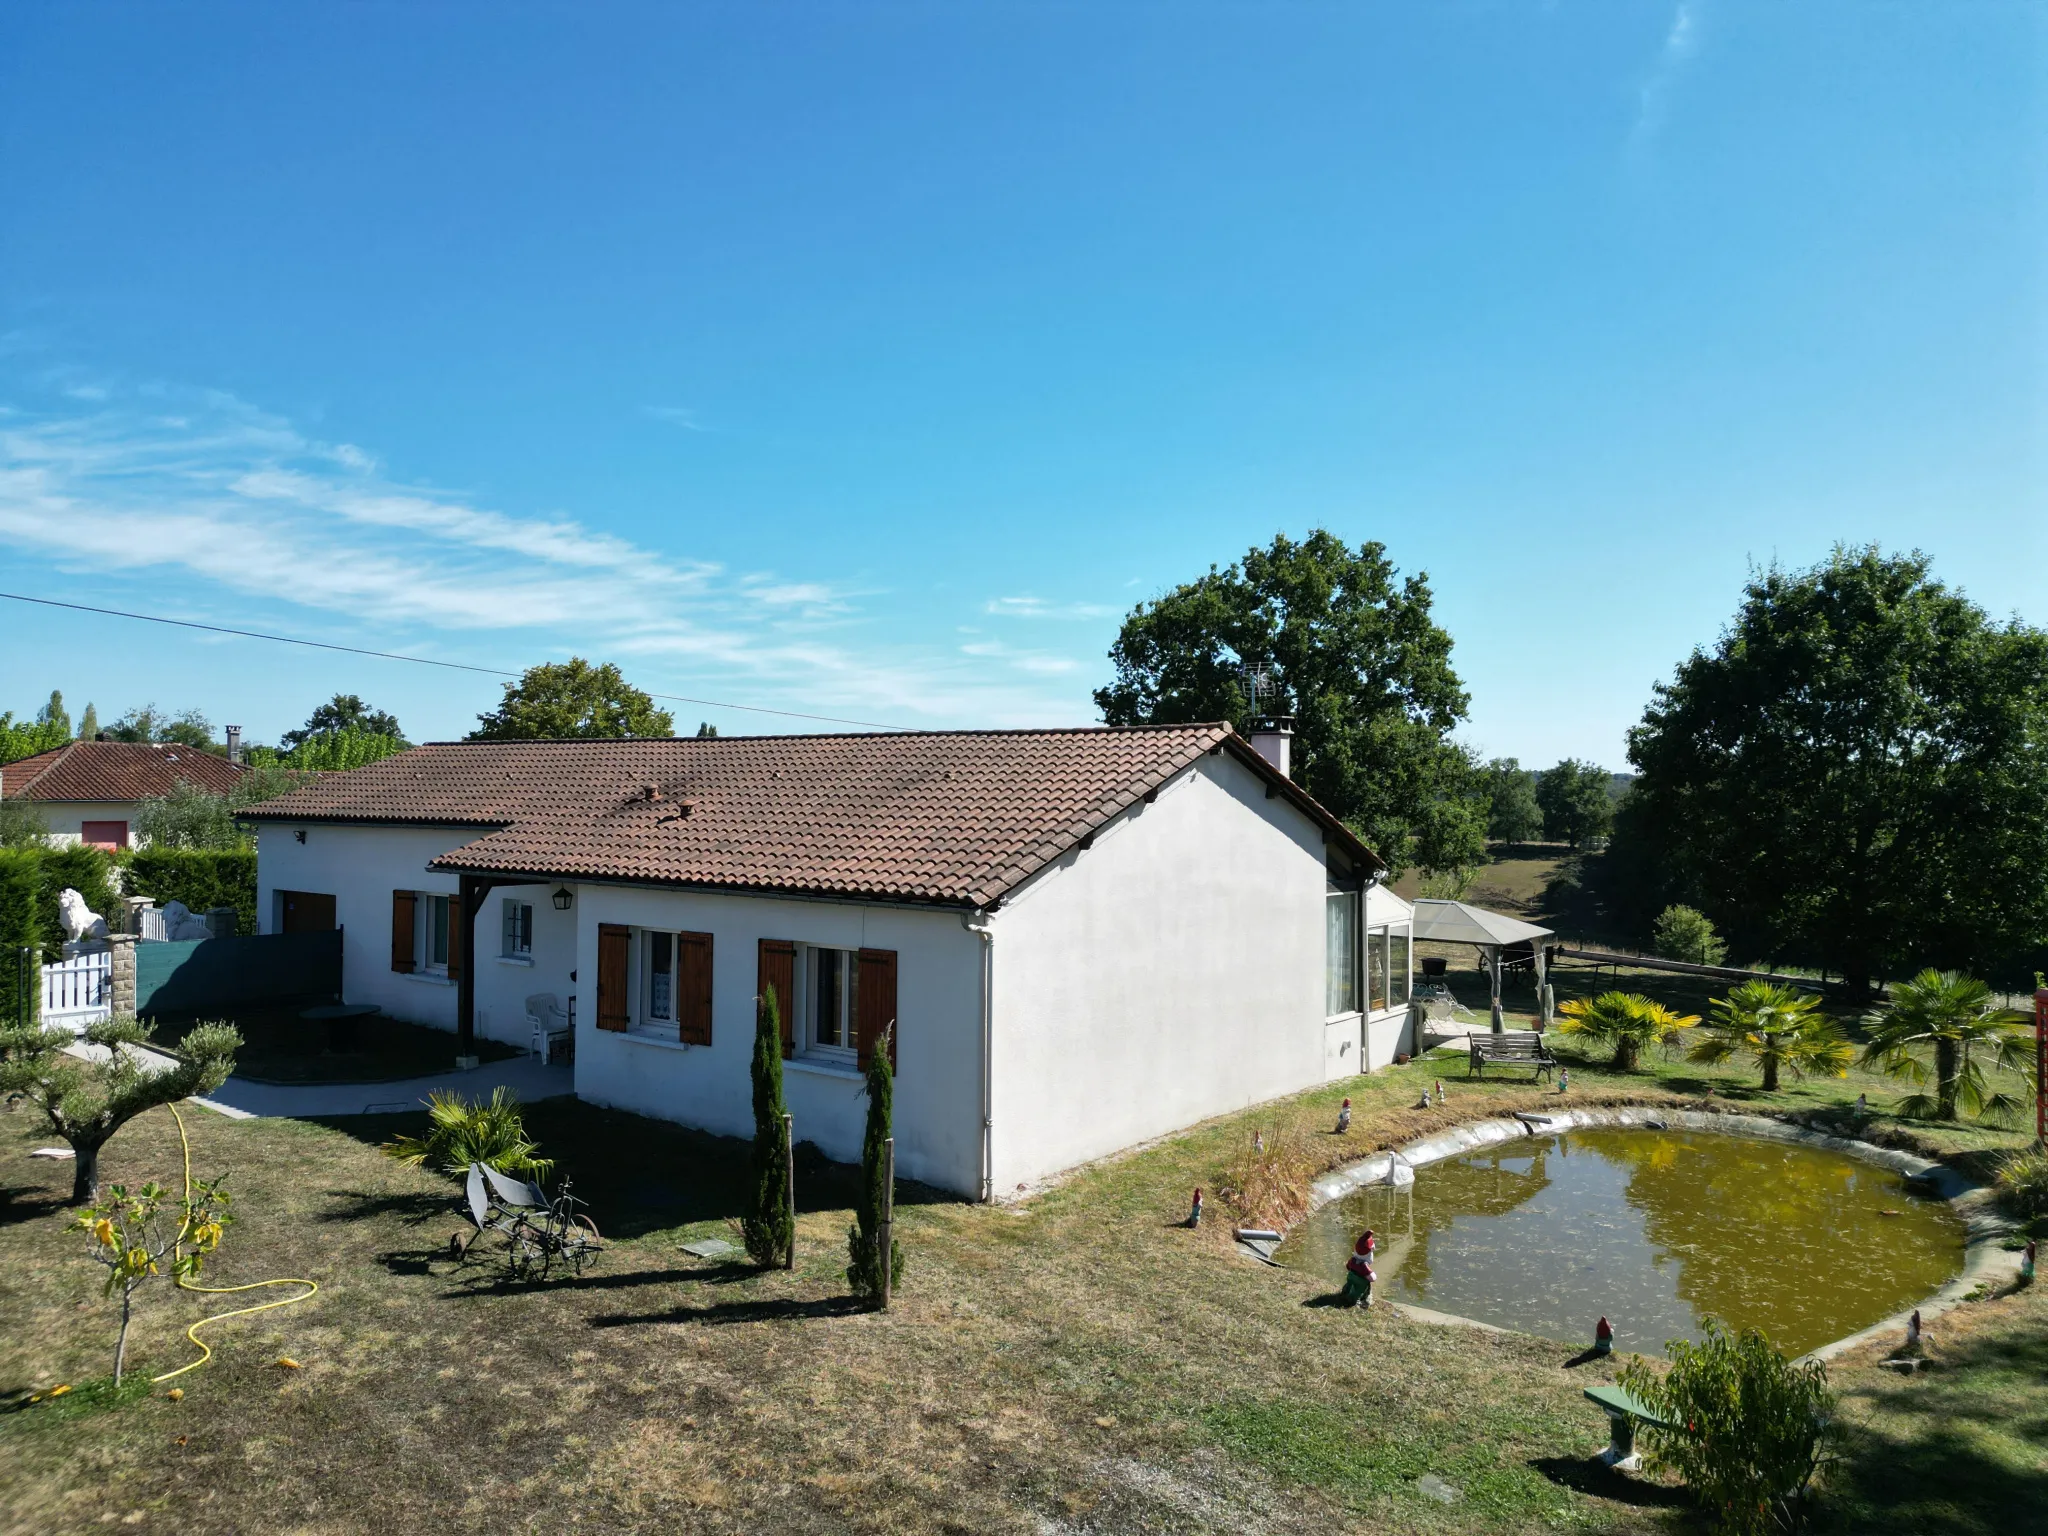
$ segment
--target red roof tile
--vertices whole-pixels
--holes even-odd
[[[978,906],[994,900],[1208,752],[1229,750],[1320,824],[1368,868],[1379,863],[1342,824],[1269,766],[1226,725],[1137,728],[610,741],[433,743],[314,783],[244,813],[254,821],[330,821],[478,827],[485,835],[432,861],[446,870],[860,896]]]
[[[180,780],[222,794],[237,782],[246,769],[222,757],[185,746],[120,742],[76,741],[61,747],[0,767],[0,795],[49,802],[129,802],[166,795]]]

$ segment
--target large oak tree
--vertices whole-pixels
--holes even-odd
[[[616,665],[595,666],[579,657],[564,663],[538,665],[528,669],[516,683],[506,683],[500,707],[479,717],[479,725],[468,740],[663,738],[674,735],[671,713],[656,707],[650,695],[626,682]]]
[[[1924,555],[1886,555],[1874,548],[1842,549],[1810,571],[1767,570],[1750,581],[1735,621],[1713,649],[1696,651],[1657,693],[1630,739],[1629,757],[1640,773],[1617,835],[1631,864],[1661,887],[1647,899],[1691,899],[1747,954],[1809,959],[1841,972],[1854,987],[1931,965],[1976,971],[2024,969],[2027,955],[2048,941],[2048,636],[2015,620],[2001,622],[1931,577]]]
[[[1447,739],[1467,711],[1468,697],[1451,666],[1451,638],[1433,620],[1426,574],[1399,576],[1382,543],[1366,541],[1354,550],[1328,531],[1316,530],[1299,543],[1280,535],[1270,545],[1132,610],[1110,652],[1117,676],[1094,696],[1107,724],[1249,722],[1248,668],[1267,673],[1258,702],[1261,711],[1295,715],[1294,777],[1395,866],[1404,863],[1415,831],[1460,817],[1445,803],[1479,796],[1468,760]],[[1484,799],[1475,812],[1483,839]]]

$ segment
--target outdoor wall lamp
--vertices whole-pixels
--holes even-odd
[[[573,903],[573,893],[565,886],[557,890],[552,897],[552,904],[557,911],[567,911]]]

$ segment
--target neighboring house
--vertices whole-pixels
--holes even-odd
[[[0,796],[34,801],[50,828],[50,841],[59,845],[85,843],[110,848],[133,847],[135,822],[142,801],[166,796],[181,781],[218,794],[232,790],[246,769],[226,758],[182,745],[133,743],[98,740],[74,742],[0,767]]]
[[[525,1045],[525,998],[551,992],[574,1011],[574,1089],[581,1098],[740,1137],[752,1134],[750,1063],[758,998],[772,990],[781,1003],[786,1096],[797,1134],[837,1160],[857,1159],[865,1110],[860,1066],[886,1027],[894,1056],[897,1165],[907,1177],[984,1198],[1214,1115],[1385,1063],[1408,1049],[1409,908],[1378,883],[1381,861],[1261,753],[1284,763],[1288,737],[1276,731],[1253,745],[1223,724],[1174,727],[631,741],[477,742],[428,745],[315,783],[244,813],[259,831],[259,911],[266,929],[343,926],[346,996],[399,1016]],[[474,915],[474,953],[463,945],[464,910]]]

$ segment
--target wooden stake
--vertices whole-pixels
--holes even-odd
[[[893,1264],[893,1187],[894,1143],[892,1137],[885,1139],[883,1151],[883,1207],[877,1231],[877,1240],[880,1274],[880,1306],[884,1311],[889,1306]]]
[[[794,1184],[793,1135],[793,1116],[786,1112],[783,1116],[787,1210],[789,1226],[789,1238],[782,1267],[786,1270],[794,1270],[795,1229],[797,1209]]]

